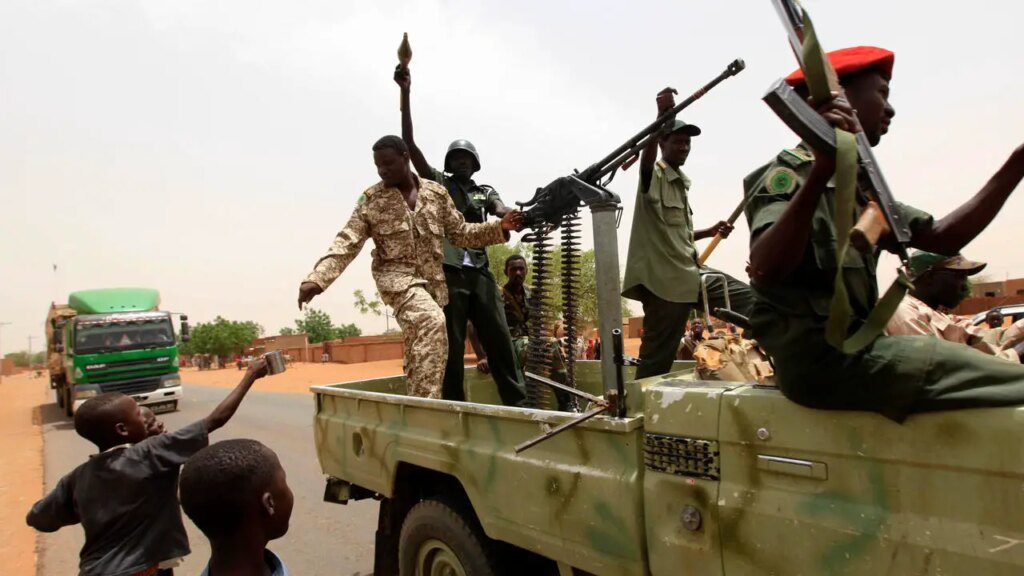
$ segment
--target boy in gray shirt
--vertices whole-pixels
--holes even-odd
[[[80,553],[79,576],[123,576],[168,574],[163,563],[187,555],[190,551],[177,496],[178,478],[181,465],[192,455],[208,445],[208,434],[224,425],[232,416],[253,383],[267,374],[266,360],[260,359],[251,365],[236,388],[205,418],[175,432],[149,436],[143,412],[134,399],[119,393],[103,393],[82,404],[74,418],[76,432],[96,445],[100,452],[59,480],[54,490],[33,506],[26,518],[29,525],[43,532],[53,532],[64,526],[81,523],[85,531],[85,543]]]

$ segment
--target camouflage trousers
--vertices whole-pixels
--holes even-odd
[[[545,343],[546,359],[551,370],[547,377],[556,382],[564,384],[567,379],[564,356],[563,352],[558,340],[552,337],[545,338]],[[513,338],[513,343],[517,358],[524,371],[527,371],[528,349],[529,338],[525,337]]]
[[[413,286],[403,291],[381,293],[381,300],[394,310],[395,317],[404,334],[404,370],[407,380],[407,395],[437,399],[441,398],[441,390],[448,350],[448,344],[444,314],[441,308],[423,286]]]

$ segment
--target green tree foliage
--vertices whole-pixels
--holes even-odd
[[[304,318],[295,320],[297,333],[306,333],[310,343],[315,343],[361,335],[361,330],[353,324],[338,326],[333,325],[331,318],[327,313],[316,309],[306,307]]]
[[[188,343],[180,344],[180,351],[184,354],[211,354],[223,357],[244,352],[253,340],[261,336],[264,332],[263,327],[254,321],[234,321],[218,316],[212,322],[196,324],[191,330],[191,337]]]
[[[291,336],[297,333],[296,329],[289,327],[284,327],[279,330],[279,335],[284,336]]]
[[[394,314],[389,309],[381,300],[379,294],[375,292],[374,299],[368,300],[362,290],[359,289],[354,291],[353,295],[355,299],[354,304],[357,310],[362,314],[372,314],[376,316],[384,316],[386,324],[385,334],[392,332],[390,325],[390,319],[394,318]]]
[[[595,255],[593,249],[580,252],[578,280],[579,308],[580,324],[597,326],[598,318]],[[514,245],[497,245],[488,248],[490,270],[500,286],[508,282],[504,272],[505,260],[513,254],[522,254],[528,261],[527,287],[532,287],[533,271],[531,258],[532,246],[528,244],[518,243]],[[548,311],[551,318],[561,318],[561,308],[562,304],[561,289],[562,252],[561,247],[556,247],[549,262],[550,278],[552,283],[550,292],[553,296],[548,303]],[[630,316],[631,312],[626,299],[622,299],[622,313],[624,318]]]
[[[10,358],[16,367],[29,367],[29,352],[23,349],[22,351],[12,352],[5,355],[5,358]],[[32,354],[31,361],[31,365],[38,365],[44,363],[46,355],[46,351],[39,351]]]

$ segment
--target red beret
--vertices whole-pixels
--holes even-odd
[[[860,46],[836,50],[826,54],[840,79],[847,75],[873,67],[879,69],[887,78],[891,78],[894,61],[894,53],[882,48],[867,46]],[[804,83],[804,75],[802,69],[798,69],[784,79],[791,87]]]

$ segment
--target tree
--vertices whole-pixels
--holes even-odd
[[[264,330],[262,326],[252,321],[233,321],[217,316],[211,323],[199,323],[192,328],[190,342],[180,345],[180,351],[184,354],[211,354],[222,357],[241,353],[257,338],[263,334]]]
[[[330,316],[326,313],[311,307],[306,307],[304,318],[294,320],[298,331],[306,333],[310,343],[320,343],[334,338],[334,328]]]
[[[389,319],[394,318],[394,314],[380,299],[379,293],[375,292],[375,296],[373,300],[368,300],[361,289],[356,289],[353,294],[355,301],[354,303],[356,308],[362,314],[370,313],[378,317],[384,315],[386,324],[385,333],[391,332]]]
[[[291,336],[296,334],[297,332],[294,328],[288,327],[284,327],[279,330],[279,335],[284,336]]]
[[[6,354],[5,357],[11,359],[16,367],[30,367],[29,354],[26,350],[20,350],[22,351],[13,352]],[[31,359],[31,365],[37,365],[41,364],[45,361],[46,351],[38,351],[40,352],[33,353]]]
[[[356,337],[361,335],[361,330],[354,323],[347,324],[333,327],[333,339],[344,339],[350,337]]]

